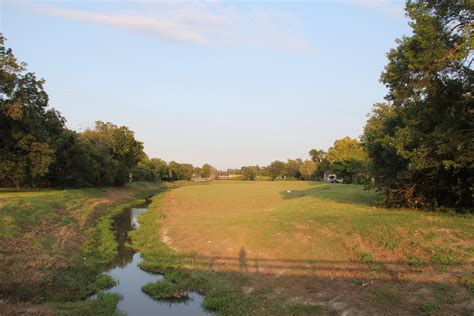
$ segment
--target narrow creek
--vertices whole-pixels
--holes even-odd
[[[139,229],[140,224],[138,220],[139,216],[148,210],[149,199],[141,208],[132,208],[126,209],[114,219],[114,226],[118,243],[119,259],[114,267],[105,273],[111,276],[118,284],[107,291],[121,294],[123,298],[118,304],[118,310],[125,313],[130,316],[139,315],[210,315],[201,306],[204,297],[194,292],[188,292],[188,298],[183,300],[154,300],[141,291],[141,287],[145,284],[163,279],[163,275],[149,273],[144,271],[139,268],[139,263],[142,261],[140,252],[137,252],[126,245],[129,241],[128,232],[135,229]]]

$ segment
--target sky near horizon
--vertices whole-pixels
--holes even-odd
[[[146,153],[150,156],[199,166],[206,162],[222,169],[258,164],[266,165],[272,161],[290,158],[308,158],[308,151],[313,148],[327,150],[335,140],[346,136],[359,137],[373,104],[382,100],[387,90],[378,80],[387,60],[385,54],[396,45],[394,40],[410,32],[401,1],[379,0],[347,0],[294,2],[276,1],[249,2],[245,1],[158,1],[154,0],[20,1],[0,0],[0,29],[17,58],[28,63],[28,70],[45,79],[51,105],[66,118],[68,127],[79,131],[93,126],[95,121],[100,120],[128,126],[144,144]]]

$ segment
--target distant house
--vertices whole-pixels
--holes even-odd
[[[191,178],[191,181],[198,182],[210,181],[216,179],[216,174],[213,172],[208,178],[204,178],[199,174],[193,174]]]
[[[342,183],[343,181],[342,179],[338,179],[336,174],[331,171],[326,171],[324,174],[324,180],[325,182],[338,183]]]
[[[193,174],[191,178],[191,181],[197,182],[201,182],[209,180],[207,178],[203,178],[198,174]]]
[[[241,175],[231,174],[227,175],[217,175],[219,176],[215,179],[221,180],[225,180],[240,179]]]

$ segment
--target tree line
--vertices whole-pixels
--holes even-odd
[[[172,161],[169,163],[158,158],[149,159],[146,155],[144,158],[138,162],[136,168],[132,170],[132,179],[136,181],[156,181],[160,180],[165,181],[188,180],[195,178],[207,179],[214,178],[218,175],[217,169],[206,162],[202,167],[196,167],[188,163],[179,163]]]
[[[309,151],[310,159],[304,160],[300,158],[294,159],[287,159],[287,161],[274,161],[267,166],[244,166],[239,169],[229,169],[225,171],[221,171],[220,174],[228,175],[232,174],[239,175],[241,179],[250,180],[255,180],[260,176],[267,177],[272,180],[282,179],[295,180],[322,180],[325,174],[335,174],[346,183],[370,183],[370,178],[368,171],[368,158],[362,143],[358,140],[349,137],[345,137],[334,142],[333,146],[329,148],[327,152],[323,150],[313,149]]]

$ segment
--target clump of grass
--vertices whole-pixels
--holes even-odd
[[[399,242],[398,240],[392,238],[391,236],[387,235],[381,235],[379,238],[379,244],[384,247],[392,251],[398,246]]]
[[[55,311],[55,315],[95,315],[99,316],[120,315],[116,311],[116,307],[118,303],[122,298],[119,294],[113,293],[109,293],[99,292],[96,299],[73,302],[53,303],[47,303],[46,305],[54,309]]]
[[[156,282],[147,284],[142,287],[142,291],[151,297],[155,299],[180,299],[187,298],[188,293],[188,289],[190,285],[190,275],[186,272],[182,270],[171,270],[166,272],[163,280],[160,280]]]
[[[372,268],[377,269],[381,268],[382,264],[381,266],[380,262],[376,261],[371,253],[367,252],[358,252],[357,255],[360,261],[367,264],[372,267]]]
[[[459,281],[459,283],[469,291],[471,295],[474,295],[474,275],[466,275],[462,277],[461,277]]]
[[[142,291],[151,297],[158,300],[171,299],[181,299],[187,297],[187,288],[180,284],[174,283],[167,280],[161,280],[156,282],[147,284],[142,287]]]
[[[166,273],[165,276],[165,280],[166,280],[173,283],[189,286],[190,276],[191,278],[190,274],[183,270],[173,270],[171,271]]]
[[[401,259],[401,262],[409,265],[412,266],[419,268],[423,266],[424,262],[424,260],[423,259],[416,256],[411,256]]]
[[[365,262],[370,262],[374,260],[373,255],[371,253],[365,252],[358,252],[358,254],[357,254],[360,261]]]
[[[434,311],[438,309],[439,305],[433,302],[427,302],[420,305],[419,309],[422,314],[427,315],[431,315]]]
[[[432,263],[436,264],[439,268],[443,269],[460,264],[462,260],[460,258],[456,257],[453,250],[449,249],[445,251],[440,251],[432,255],[430,259]]]
[[[104,274],[102,274],[97,277],[96,281],[92,284],[92,288],[96,291],[108,289],[114,287],[117,283],[111,276]]]
[[[432,231],[430,232],[426,235],[426,240],[429,241],[434,241],[432,240],[436,239],[437,235],[435,232]]]
[[[289,314],[294,315],[307,315],[324,314],[327,312],[326,311],[322,306],[318,305],[311,305],[305,304],[307,305],[297,305],[289,306],[287,309]]]
[[[215,313],[218,315],[245,315],[251,313],[253,303],[251,298],[236,289],[229,287],[216,287],[207,292],[204,300],[202,305],[205,309]]]

